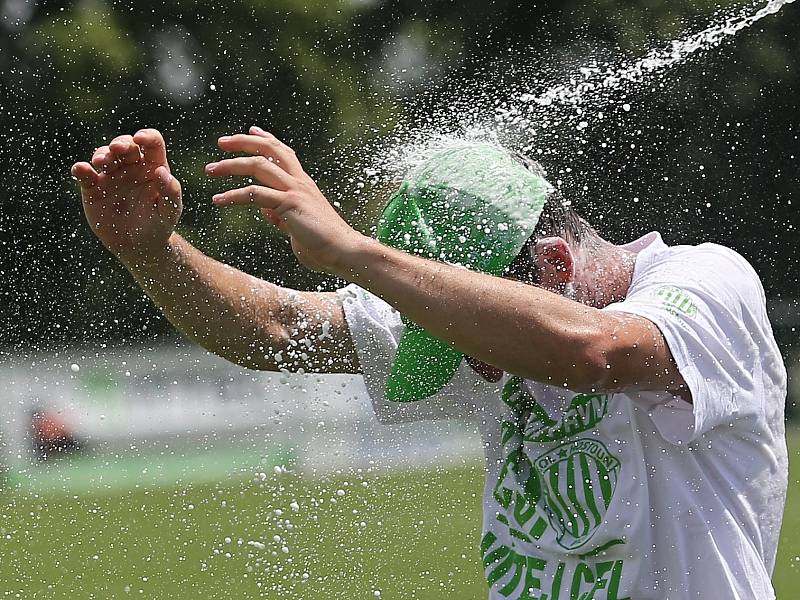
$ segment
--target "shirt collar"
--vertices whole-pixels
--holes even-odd
[[[656,250],[666,246],[663,241],[660,233],[656,231],[652,231],[633,241],[622,245],[622,248],[634,252],[639,253],[646,249],[651,249]]]
[[[637,254],[634,269],[633,279],[636,279],[639,273],[646,269],[654,259],[659,251],[667,248],[659,232],[653,231],[629,243],[621,245],[621,247]]]

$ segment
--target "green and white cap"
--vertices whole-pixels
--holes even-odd
[[[383,243],[405,252],[498,276],[511,264],[534,231],[551,187],[541,174],[531,171],[504,149],[487,144],[465,144],[438,151],[410,172],[383,210],[376,236]],[[452,378],[463,359],[463,353],[419,327],[404,316],[405,329],[401,337],[385,389],[386,399],[403,402],[424,399],[441,390]]]

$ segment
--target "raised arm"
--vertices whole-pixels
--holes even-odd
[[[670,392],[691,401],[688,389],[674,362],[663,335],[653,323],[639,316],[605,311],[582,304],[541,288],[409,255],[365,238],[345,255],[335,267],[340,275],[374,292],[426,329],[468,355],[516,375],[579,392],[653,390]]]
[[[118,257],[153,301],[180,331],[205,348],[237,364],[253,369],[358,373],[359,366],[337,294],[298,292],[276,286],[221,263],[203,254],[174,232],[182,207],[181,187],[169,170],[163,137],[156,130],[142,130],[131,136],[121,136],[96,151],[90,163],[76,163],[71,172],[79,180],[87,221],[103,244]]]
[[[661,333],[655,325],[644,318],[601,311],[535,287],[417,257],[387,247],[352,230],[334,210],[311,179],[303,171],[293,152],[274,137],[254,127],[248,135],[236,135],[219,139],[222,150],[252,154],[208,164],[206,170],[211,176],[250,176],[262,183],[219,193],[212,200],[217,206],[256,205],[267,211],[273,223],[289,234],[297,257],[309,268],[328,271],[372,291],[426,330],[470,356],[515,375],[576,390],[662,390],[684,394],[685,385]]]
[[[173,234],[162,252],[146,258],[122,259],[125,265],[140,285],[178,330],[206,349],[236,364],[253,369],[275,371],[285,369],[290,371],[359,373],[359,366],[338,296],[334,293],[300,292],[271,284],[206,256],[177,234]]]

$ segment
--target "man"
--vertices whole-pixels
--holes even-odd
[[[206,257],[174,232],[182,208],[181,187],[169,170],[163,138],[153,129],[117,138],[71,170],[80,183],[87,220],[102,242],[117,256],[176,327],[203,346],[235,363],[256,369],[362,373],[378,416],[387,422],[468,414],[479,422],[487,458],[482,555],[491,598],[597,600],[775,598],[769,578],[774,564],[787,481],[787,459],[783,423],[785,372],[766,317],[763,290],[753,269],[735,252],[716,245],[667,247],[655,232],[622,247],[609,244],[569,208],[530,163],[527,169],[500,150],[470,147],[437,157],[406,181],[386,209],[379,233],[386,245],[352,230],[329,204],[288,147],[256,127],[247,134],[219,138],[221,150],[248,154],[208,164],[208,175],[252,177],[259,183],[214,195],[215,206],[253,205],[290,237],[294,252],[305,266],[339,276],[354,283],[338,293],[306,293],[279,288]]]

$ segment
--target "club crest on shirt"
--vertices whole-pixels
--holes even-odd
[[[540,539],[548,529],[552,531],[558,544],[566,550],[575,550],[588,542],[602,523],[616,489],[621,463],[599,439],[574,437],[595,427],[607,413],[611,394],[577,394],[558,420],[552,419],[525,387],[517,376],[508,381],[503,390],[503,400],[512,410],[513,418],[503,422],[501,441],[505,449],[505,460],[500,470],[494,492],[495,499],[506,511],[498,516],[498,520],[508,526],[512,537],[529,542]],[[563,442],[532,459],[527,454],[524,442],[550,443]]]
[[[598,440],[584,438],[565,443],[536,458],[533,463],[542,485],[542,507],[547,514],[550,526],[555,531],[558,544],[568,550],[579,548],[587,542],[601,524],[612,499],[618,480],[620,461],[609,453],[603,443]]]
[[[575,394],[568,407],[552,418],[519,377],[511,377],[502,389],[502,400],[509,410],[501,423],[501,442],[504,459],[500,467],[492,495],[496,503],[495,520],[486,530],[480,546],[487,584],[502,597],[523,599],[530,598],[602,598],[618,600],[631,600],[618,594],[623,576],[624,559],[597,559],[610,548],[627,543],[623,537],[595,536],[605,521],[620,478],[621,462],[600,439],[588,432],[598,426],[610,410],[613,394]],[[543,547],[550,544],[557,545],[556,556],[543,554]],[[570,559],[558,558],[564,553],[569,553]]]

